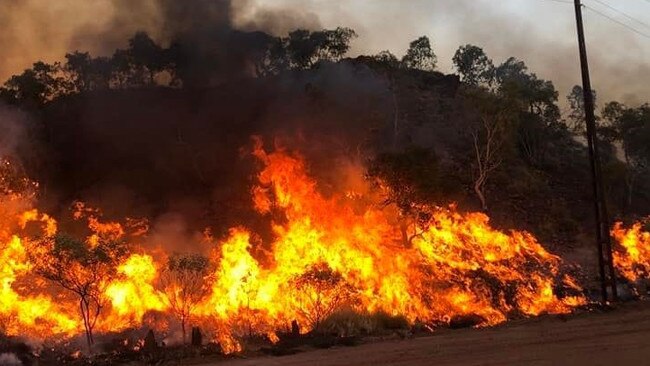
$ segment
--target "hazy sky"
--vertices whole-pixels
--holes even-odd
[[[439,68],[444,71],[452,71],[451,58],[460,44],[472,43],[483,47],[496,62],[501,62],[511,55],[522,59],[541,77],[553,79],[563,98],[572,86],[580,82],[574,11],[573,4],[547,0],[355,0],[342,1],[310,0],[256,0],[255,3],[279,9],[288,8],[308,14],[317,14],[323,26],[348,25],[356,29],[360,36],[355,42],[353,51],[364,53],[388,49],[398,54],[403,53],[410,40],[424,34],[432,38],[439,60]],[[647,34],[646,38],[587,9],[584,14],[594,88],[598,90],[601,101],[616,98],[632,103],[650,101],[650,2],[644,0],[583,0],[587,6],[609,15]],[[640,20],[646,24],[637,23],[602,5],[599,1],[618,9]]]
[[[459,45],[469,43],[481,45],[497,64],[511,55],[522,59],[541,77],[552,79],[563,97],[571,86],[579,82],[579,74],[573,5],[558,0],[233,0],[237,26],[256,27],[281,33],[297,26],[314,27],[350,26],[360,35],[353,43],[353,53],[374,53],[386,49],[401,56],[411,39],[427,34],[433,41],[441,71],[451,72],[451,57]],[[0,0],[0,80],[29,66],[36,59],[59,60],[65,52],[74,49],[85,49],[99,53],[124,45],[127,35],[142,28],[156,35],[158,26],[154,0]],[[583,0],[587,6],[609,15],[649,36],[644,37],[589,10],[584,10],[594,89],[598,91],[601,102],[615,98],[632,104],[650,100],[650,0]],[[636,22],[607,8],[603,3],[616,7],[642,22]]]

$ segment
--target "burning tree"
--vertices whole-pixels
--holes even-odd
[[[297,292],[298,311],[310,325],[312,329],[318,329],[324,319],[325,319],[351,300],[353,296],[353,289],[343,278],[341,274],[332,270],[331,268],[324,264],[315,265],[310,269],[294,279],[293,284]]]
[[[116,275],[118,264],[128,253],[128,246],[122,241],[99,238],[91,244],[65,235],[57,235],[40,241],[31,256],[35,272],[46,279],[77,295],[79,299],[79,304],[88,346],[90,351],[94,342],[93,331],[105,302],[104,288],[110,278]]]
[[[183,343],[186,344],[186,325],[190,321],[196,307],[209,293],[210,289],[205,280],[208,274],[209,259],[199,254],[189,254],[187,255],[175,255],[169,258],[167,265],[161,275],[161,281],[172,312],[180,319],[183,339]]]

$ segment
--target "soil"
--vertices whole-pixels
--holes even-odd
[[[355,347],[337,347],[329,349],[309,351],[289,356],[275,357],[270,356],[228,360],[206,365],[227,366],[272,365],[294,366],[407,365],[465,366],[474,365],[640,365],[650,365],[650,302],[637,302],[620,305],[610,310],[600,310],[568,316],[545,316],[533,319],[514,321],[493,328],[479,329],[441,330],[430,336],[407,339],[368,343]]]

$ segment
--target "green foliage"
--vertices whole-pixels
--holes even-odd
[[[277,48],[277,44],[273,45],[274,54],[278,56],[286,56],[288,60],[287,64],[294,68],[303,69],[307,69],[312,67],[318,62],[323,60],[332,61],[340,60],[349,50],[351,40],[357,36],[353,29],[340,27],[333,30],[324,30],[311,32],[307,30],[300,29],[290,32],[287,38],[282,38],[281,43],[286,52],[281,52]]]
[[[402,60],[403,64],[408,68],[426,71],[433,71],[437,64],[437,57],[432,48],[430,40],[427,36],[423,36],[411,42],[408,50]]]
[[[483,49],[477,46],[467,44],[469,45],[462,46],[457,50],[453,58],[454,66],[461,76],[461,80],[466,83],[473,86],[484,85],[490,85],[494,79],[495,69],[492,60],[488,58]]]

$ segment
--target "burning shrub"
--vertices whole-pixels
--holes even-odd
[[[44,239],[39,243],[32,254],[31,259],[36,273],[78,296],[81,314],[85,330],[89,350],[94,343],[93,336],[93,330],[106,300],[104,290],[108,280],[117,274],[118,265],[128,252],[126,244],[120,241],[106,240],[99,238],[91,244],[63,235],[58,235]]]
[[[298,311],[309,323],[312,329],[317,330],[321,325],[322,321],[344,305],[353,299],[353,288],[348,284],[344,280],[340,273],[335,272],[325,264],[318,264],[294,279],[293,283],[296,290],[296,301],[298,305]]]
[[[175,255],[169,258],[167,265],[161,275],[161,284],[169,302],[170,309],[179,319],[181,323],[182,335],[183,343],[186,344],[186,324],[190,322],[195,310],[198,305],[209,293],[210,289],[207,285],[205,280],[208,273],[209,259],[203,256],[196,254],[190,254],[188,255]]]

